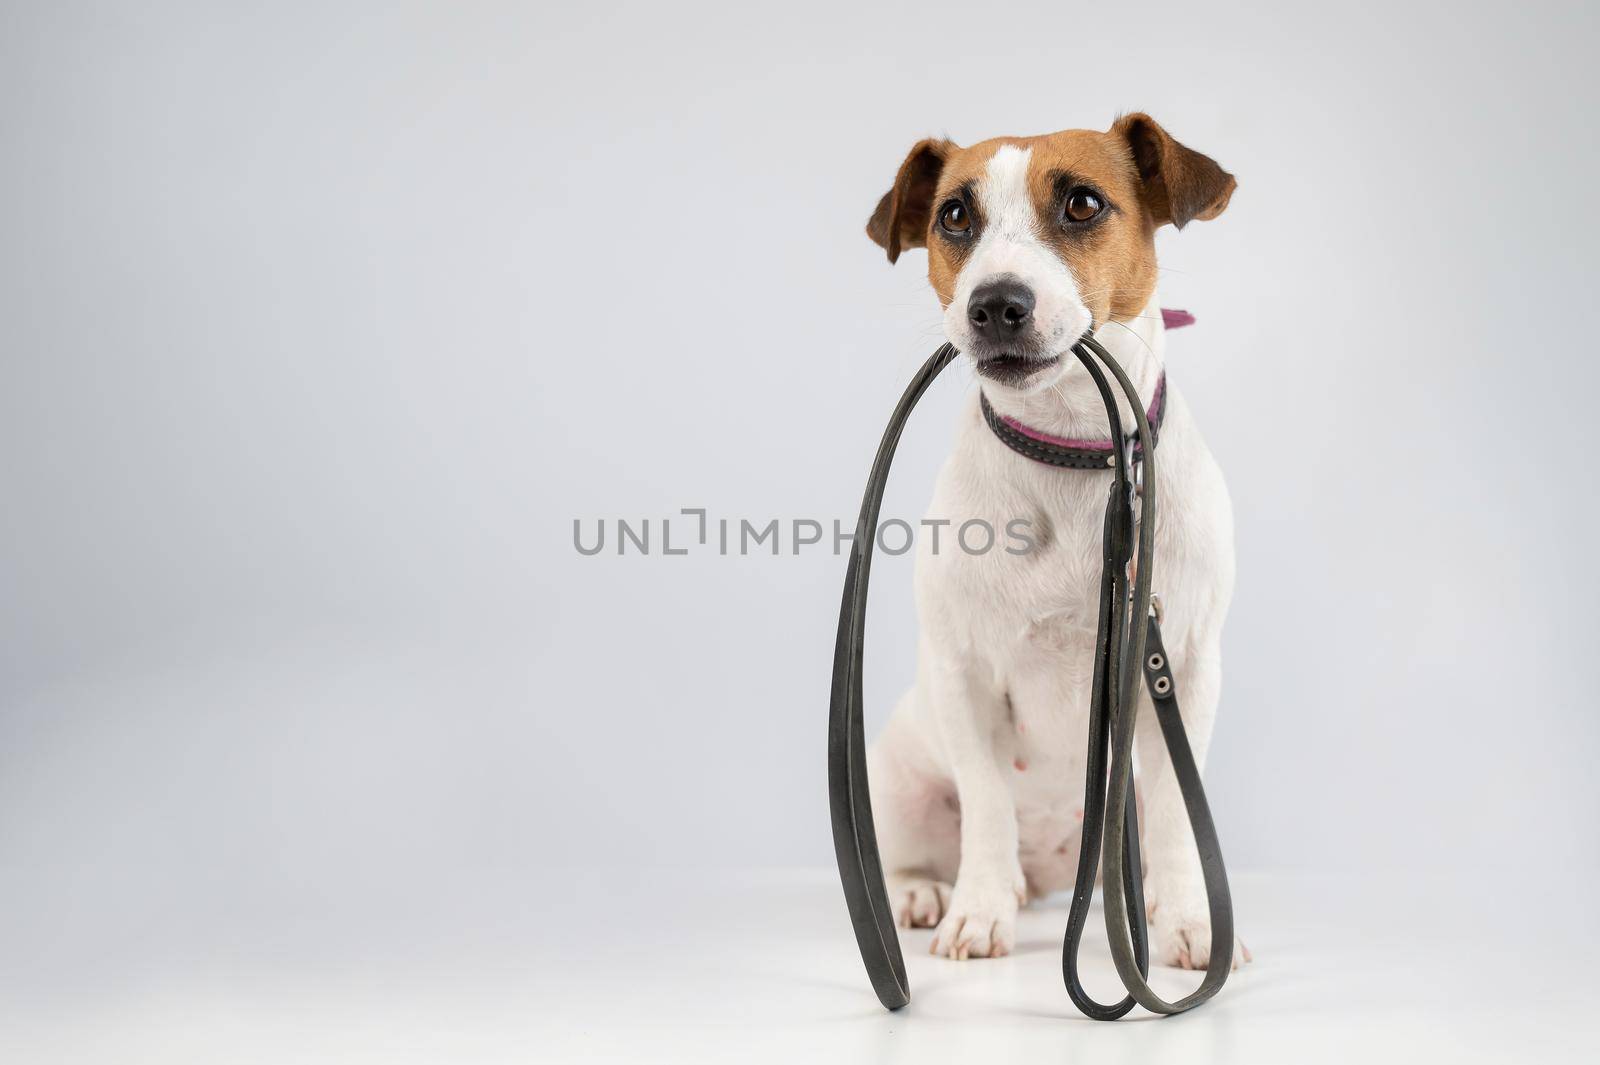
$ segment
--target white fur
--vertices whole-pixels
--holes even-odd
[[[984,175],[976,184],[976,196],[984,224],[979,239],[957,277],[953,297],[944,313],[945,334],[958,349],[971,352],[975,347],[967,310],[973,290],[985,280],[1008,273],[1018,279],[1035,293],[1034,323],[1049,354],[1065,354],[1091,323],[1091,314],[1081,300],[1078,286],[1066,264],[1041,237],[1040,223],[1026,182],[1032,150],[1007,145],[997,150],[987,163]],[[1033,392],[1045,389],[1053,378],[1043,373],[1040,380],[1029,382]]]
[[[1041,544],[1028,554],[933,549],[928,537],[919,546],[915,587],[921,628],[917,677],[869,754],[878,834],[892,898],[902,925],[938,925],[931,952],[957,958],[999,956],[1014,949],[1016,909],[1029,896],[1071,888],[1076,869],[1104,506],[1110,473],[1056,469],[1024,459],[1001,444],[983,422],[975,391],[962,415],[953,452],[940,475],[927,518],[956,526],[977,517],[1002,530],[1014,518],[1028,519]],[[1235,576],[1231,508],[1222,478],[1178,389],[1169,382],[1157,466],[1158,509],[1153,578],[1166,610],[1163,631],[1194,756],[1204,765],[1220,691],[1220,638]],[[1153,960],[1199,968],[1209,955],[1209,921],[1192,835],[1147,694],[1143,696],[1136,741]],[[1090,319],[1068,268],[1040,241],[1024,181],[1029,152],[1007,147],[994,154],[982,191],[986,230],[960,277],[948,321],[951,341],[960,347],[965,334],[965,293],[994,271],[1016,273],[1035,290],[1041,328],[1061,331],[1064,352]],[[995,407],[1047,432],[1079,439],[1110,435],[1099,394],[1070,354],[1048,381],[1025,392],[984,382]],[[1163,365],[1164,335],[1155,298],[1139,318],[1096,330],[1149,402]]]

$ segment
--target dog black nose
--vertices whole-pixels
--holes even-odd
[[[985,282],[977,287],[970,298],[968,306],[969,321],[980,336],[992,341],[997,341],[1017,335],[1030,323],[1035,304],[1035,297],[1030,288],[1013,278],[1003,277]]]

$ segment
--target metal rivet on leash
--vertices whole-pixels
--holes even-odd
[[[1157,718],[1195,838],[1206,891],[1212,937],[1206,973],[1197,990],[1175,1001],[1163,1000],[1148,985],[1148,945],[1136,809],[1132,787],[1133,750],[1141,669],[1122,670],[1123,663],[1146,663],[1153,674],[1165,664],[1159,600],[1151,592],[1156,504],[1155,433],[1135,387],[1115,359],[1089,334],[1072,347],[1101,394],[1114,441],[1129,441],[1103,365],[1131,404],[1143,453],[1142,511],[1135,522],[1133,507],[1134,448],[1115,446],[1105,465],[1114,470],[1108,503],[1086,762],[1085,800],[1077,876],[1063,948],[1063,976],[1069,997],[1084,1014],[1098,1020],[1116,1020],[1138,1004],[1163,1016],[1183,1012],[1212,998],[1230,975],[1234,943],[1231,899],[1220,845],[1175,698],[1155,701]],[[847,570],[833,665],[828,742],[829,793],[836,858],[857,942],[872,985],[883,1005],[893,1011],[909,1003],[910,991],[874,832],[866,767],[862,703],[862,680],[867,591],[875,530],[892,457],[911,411],[939,373],[957,356],[956,349],[945,343],[927,360],[901,397],[886,428],[869,476]],[[1096,878],[1102,866],[1106,925],[1112,957],[1128,995],[1110,1006],[1090,998],[1079,980],[1077,960]],[[1150,681],[1153,693],[1165,695],[1172,687],[1165,674]],[[1020,447],[996,428],[1002,442]]]

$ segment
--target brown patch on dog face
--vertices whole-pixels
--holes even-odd
[[[1016,138],[995,138],[964,149],[957,147],[947,155],[933,198],[934,208],[930,215],[929,230],[925,243],[929,250],[929,280],[942,306],[947,306],[953,295],[957,275],[975,246],[985,220],[978,190],[990,159],[998,149],[1008,144],[1022,146],[1026,141]],[[969,240],[951,240],[939,230],[940,214],[948,205],[958,200],[969,213],[974,231]]]
[[[1209,158],[1182,145],[1145,114],[1132,114],[1118,120],[1109,131],[1071,130],[1029,138],[999,137],[963,149],[949,141],[923,141],[914,148],[868,224],[868,234],[895,259],[903,246],[929,248],[928,278],[943,306],[951,303],[962,266],[980,242],[986,220],[982,192],[992,157],[1006,145],[1029,151],[1027,182],[1038,238],[1066,263],[1095,322],[1129,319],[1143,312],[1157,284],[1154,230],[1169,222],[1181,227],[1190,220],[1215,218],[1226,207],[1235,186],[1235,179]],[[958,204],[971,228],[961,231],[941,225],[941,217]],[[1101,206],[1097,214],[1085,220],[1079,217],[1090,199]]]
[[[1154,242],[1155,225],[1143,198],[1138,173],[1125,142],[1110,134],[1072,130],[1036,139],[1029,167],[1029,185],[1043,238],[1068,265],[1079,287],[1079,297],[1090,310],[1096,323],[1128,319],[1142,312],[1156,288],[1157,270]],[[1067,203],[1076,195],[1100,201],[1099,213],[1088,222],[1073,222],[1066,214]]]

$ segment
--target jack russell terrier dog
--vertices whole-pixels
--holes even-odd
[[[1216,218],[1228,204],[1237,182],[1213,160],[1182,145],[1145,114],[1130,114],[1104,132],[1075,130],[1028,138],[997,138],[964,148],[944,139],[915,144],[868,222],[867,232],[893,263],[906,248],[927,247],[929,280],[941,304],[947,340],[972,360],[993,414],[1030,437],[1082,445],[1110,437],[1101,395],[1069,350],[1088,328],[1120,362],[1148,404],[1161,409],[1156,589],[1164,607],[1163,633],[1196,762],[1203,766],[1219,701],[1221,636],[1234,580],[1232,511],[1223,479],[1178,389],[1165,385],[1154,237],[1159,226]],[[875,821],[891,902],[901,927],[937,927],[930,953],[956,959],[1006,956],[1014,947],[1017,909],[1030,898],[1073,887],[1077,863],[1108,472],[1057,468],[1032,461],[996,438],[974,394],[961,415],[955,447],[937,482],[927,521],[956,527],[977,518],[995,530],[1025,518],[1033,545],[1026,553],[942,551],[920,543],[915,582],[920,629],[917,677],[868,755]],[[1152,961],[1202,969],[1211,954],[1207,899],[1184,807],[1147,693],[1143,693],[1136,740]],[[1133,416],[1119,392],[1125,426]],[[1234,965],[1250,957],[1238,943]]]

